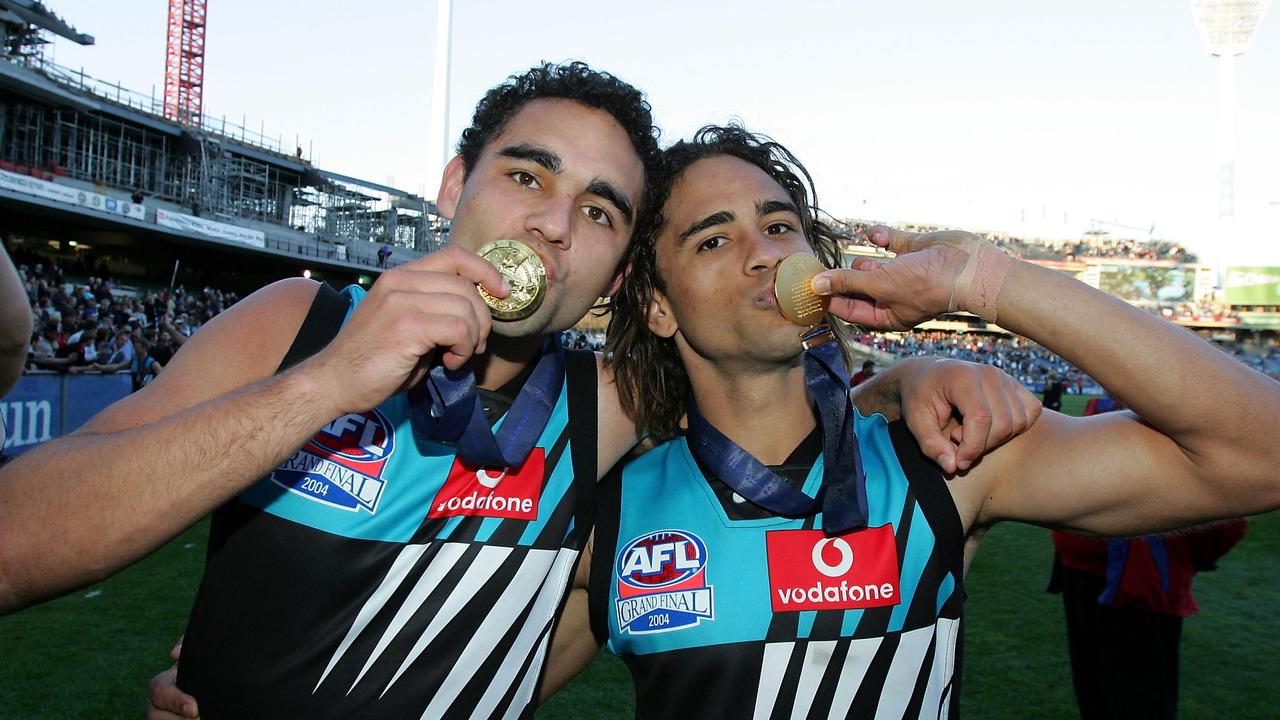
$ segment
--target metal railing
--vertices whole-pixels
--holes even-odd
[[[89,76],[82,68],[78,70],[71,69],[39,56],[22,56],[21,64],[39,72],[62,85],[74,90],[107,100],[158,118],[172,121],[165,117],[163,96],[157,96],[154,85],[150,95],[145,94],[126,88],[118,82],[114,83]],[[245,126],[247,120],[242,118],[241,124],[228,121],[225,116],[218,118],[202,113],[196,128],[210,134],[297,159],[302,159],[294,152],[286,151],[282,136],[273,137],[265,135],[265,126],[261,127],[256,131]]]

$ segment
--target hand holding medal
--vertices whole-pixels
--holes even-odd
[[[415,435],[424,440],[455,443],[459,459],[476,466],[507,468],[519,467],[536,443],[556,404],[564,381],[563,354],[557,337],[553,336],[545,341],[531,375],[512,404],[500,429],[494,433],[480,403],[473,370],[470,363],[452,372],[438,365],[431,368],[426,379],[409,390],[411,422]],[[494,296],[477,283],[476,290],[496,321],[514,321],[530,317],[541,305],[546,289],[545,267],[539,257],[529,246],[514,240],[502,239],[487,243],[477,253],[500,272],[512,289],[506,299]]]
[[[494,320],[507,321],[521,320],[533,314],[541,304],[546,288],[546,277],[545,268],[539,256],[525,244],[514,240],[503,239],[488,243],[479,249],[478,254],[497,269],[509,283],[512,292],[505,298],[499,298],[490,294],[480,285],[476,286],[481,297],[489,309]]]

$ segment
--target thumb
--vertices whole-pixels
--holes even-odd
[[[876,273],[879,267],[867,269],[842,268],[827,270],[814,276],[811,281],[811,288],[814,293],[821,296],[839,295],[874,296],[872,288],[875,284]]]

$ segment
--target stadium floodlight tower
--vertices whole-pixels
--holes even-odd
[[[435,200],[442,172],[450,158],[448,128],[450,88],[451,38],[452,33],[451,12],[451,0],[437,0],[436,47],[433,84],[433,94],[428,154],[426,198]]]
[[[1236,144],[1235,99],[1235,57],[1244,53],[1248,48],[1253,35],[1272,0],[1192,0],[1192,12],[1207,51],[1218,59],[1218,104],[1219,186],[1219,238],[1213,250],[1216,278],[1220,288],[1223,279],[1225,260],[1225,244],[1233,240],[1235,211],[1234,204],[1234,185]]]

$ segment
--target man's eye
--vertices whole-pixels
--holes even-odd
[[[591,221],[606,227],[612,227],[612,221],[608,213],[600,207],[588,205],[583,207],[582,211]]]
[[[773,235],[782,234],[793,230],[792,226],[788,223],[784,222],[776,222],[778,223],[773,223],[767,226],[765,230],[766,234]]]
[[[724,236],[713,236],[700,243],[697,249],[698,252],[712,251],[718,248],[724,244],[725,240]]]
[[[526,171],[518,170],[508,174],[518,184],[524,187],[538,188],[539,184],[537,178],[532,174]]]

